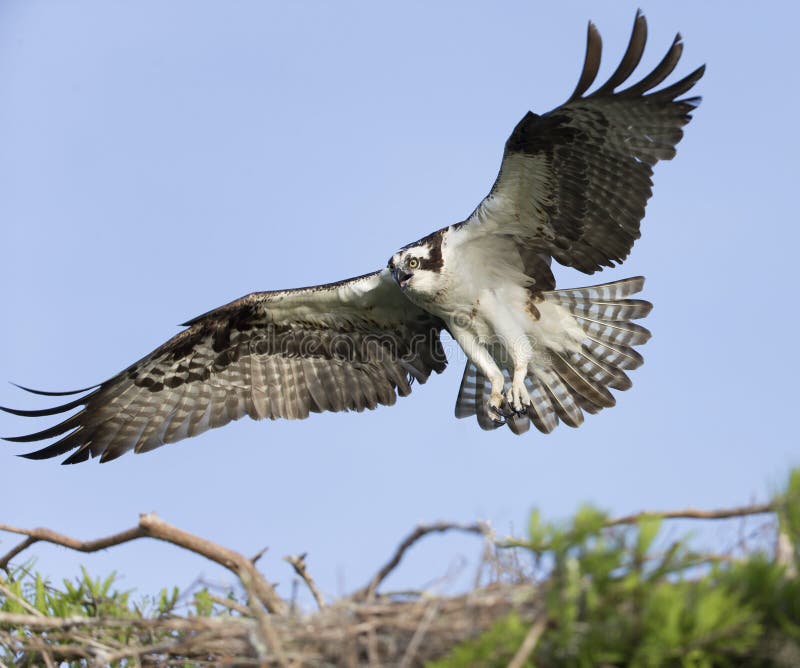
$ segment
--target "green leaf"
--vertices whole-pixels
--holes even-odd
[[[204,588],[195,593],[193,601],[195,609],[195,614],[198,616],[206,617],[212,614],[214,606],[213,600],[207,588]]]
[[[646,516],[640,519],[637,523],[638,532],[637,530],[635,553],[638,561],[643,561],[651,547],[660,529],[662,521],[660,517]]]
[[[539,509],[533,509],[530,514],[528,530],[529,539],[533,550],[542,545],[546,542],[546,529],[542,524]]]
[[[514,656],[528,631],[528,627],[515,612],[500,618],[486,631],[477,637],[458,644],[447,653],[444,658],[431,662],[426,663],[426,668],[504,668]],[[533,668],[534,663],[530,660],[523,664],[528,668]]]

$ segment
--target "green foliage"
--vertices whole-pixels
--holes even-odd
[[[791,472],[788,485],[783,497],[784,502],[779,513],[779,519],[781,531],[785,533],[794,547],[794,558],[796,564],[800,558],[800,469],[796,469]]]
[[[214,611],[214,602],[207,588],[204,588],[194,594],[194,601],[195,613],[197,616],[206,617],[211,616]]]
[[[504,668],[513,657],[527,632],[529,628],[516,613],[512,613],[494,622],[491,628],[474,640],[455,647],[445,659],[428,663],[428,668],[471,668],[475,666],[483,666],[487,668]],[[533,664],[526,663],[526,668],[530,668]]]
[[[606,666],[709,668],[717,666],[800,666],[800,579],[795,574],[800,563],[800,471],[792,472],[787,488],[778,498],[780,528],[793,547],[793,564],[779,563],[763,550],[733,558],[696,554],[689,548],[688,537],[660,541],[661,519],[647,516],[634,525],[610,526],[607,515],[593,507],[583,505],[568,523],[544,522],[536,509],[531,514],[527,547],[539,571],[540,594],[546,605],[547,625],[526,665],[575,667]],[[514,613],[494,624],[487,632],[454,648],[447,657],[431,665],[438,668],[466,666],[505,666],[517,651],[532,622]]]
[[[12,596],[4,596],[0,592],[0,611],[16,613],[29,613],[33,609],[46,616],[55,617],[83,616],[88,617],[115,617],[126,618],[134,614],[129,600],[130,592],[120,591],[114,588],[116,573],[112,573],[104,579],[93,578],[83,567],[81,575],[73,581],[63,580],[63,589],[54,588],[41,574],[31,572],[30,564],[14,570],[8,580],[0,579],[1,584]]]
[[[54,586],[40,574],[32,572],[32,564],[28,563],[13,570],[7,580],[0,575],[0,612],[43,615],[49,617],[77,617],[119,619],[165,619],[177,614],[182,601],[178,587],[163,589],[154,597],[145,597],[138,601],[132,601],[131,592],[118,589],[116,585],[117,575],[113,572],[104,578],[94,578],[82,567],[81,576],[71,580],[64,580],[61,587]],[[216,603],[207,588],[195,592],[188,609],[189,615],[206,616],[228,614],[228,609]],[[13,652],[0,643],[0,665],[40,665],[36,658]],[[108,630],[103,641],[124,645],[131,640],[130,632],[124,628]],[[23,627],[15,630],[18,635],[28,633]],[[65,665],[84,665],[79,660]]]

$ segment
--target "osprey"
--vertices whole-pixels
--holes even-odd
[[[456,417],[475,416],[483,430],[506,426],[519,435],[531,425],[548,434],[561,422],[576,428],[587,414],[615,404],[611,389],[624,390],[632,385],[625,371],[639,367],[643,358],[632,348],[646,342],[650,332],[633,321],[649,314],[651,303],[628,298],[642,289],[644,278],[633,278],[584,288],[555,290],[551,259],[588,274],[623,261],[637,238],[652,185],[652,167],[660,160],[670,160],[700,97],[681,98],[703,76],[704,66],[669,86],[654,91],[673,71],[683,50],[679,34],[660,63],[641,80],[619,91],[641,60],[647,33],[645,17],[637,11],[630,42],[619,66],[606,82],[587,95],[600,67],[601,38],[590,22],[583,69],[574,92],[564,104],[541,116],[528,111],[507,139],[498,176],[490,192],[466,220],[441,229],[397,251],[382,270],[340,282],[299,289],[253,293],[185,323],[186,328],[156,350],[102,384],[73,392],[32,392],[49,396],[81,395],[62,405],[45,410],[2,409],[26,417],[50,416],[82,408],[52,428],[7,440],[21,443],[61,437],[26,457],[40,460],[74,451],[63,463],[77,463],[96,456],[107,462],[130,450],[141,453],[244,417],[303,419],[313,412],[375,409],[410,393],[413,380],[424,383],[433,371],[443,372],[446,362],[439,335],[446,329],[468,356],[455,408]]]

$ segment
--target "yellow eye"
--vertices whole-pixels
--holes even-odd
[[[407,265],[409,269],[414,270],[418,269],[420,265],[420,261],[417,257],[412,257],[408,259]]]

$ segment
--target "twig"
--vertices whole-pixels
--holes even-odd
[[[606,522],[605,526],[609,527],[627,524],[634,524],[643,519],[697,519],[710,520],[723,519],[776,512],[778,504],[773,502],[725,509],[709,510],[688,509],[673,511],[644,511],[610,520]]]
[[[269,617],[261,607],[259,594],[256,583],[253,581],[251,572],[249,570],[241,573],[240,579],[248,594],[248,600],[249,606],[258,624],[259,629],[263,638],[275,654],[279,663],[282,668],[287,668],[289,664],[279,639],[272,625]],[[253,571],[257,572],[253,567]]]
[[[252,643],[248,640],[255,626],[254,619],[218,618],[173,618],[169,619],[115,618],[89,618],[85,617],[53,618],[22,614],[0,613],[0,629],[11,628],[25,628],[25,636],[13,636],[0,632],[0,644],[7,642],[7,646],[40,653],[45,649],[39,639],[46,638],[46,651],[58,660],[83,659],[90,665],[108,665],[119,658],[131,657],[130,665],[140,665],[139,657],[150,652],[163,652],[198,651],[207,655],[219,640],[235,639],[243,651],[251,651]],[[153,631],[170,637],[150,646],[130,642],[118,647],[112,647],[98,641],[95,637],[99,632],[104,638],[115,629],[122,629],[130,640],[132,633],[140,639],[151,638]],[[181,638],[178,634],[190,633],[189,638]],[[93,635],[75,633],[79,629]]]
[[[687,509],[671,511],[644,511],[606,520],[602,525],[602,528],[610,528],[618,526],[635,524],[646,519],[691,519],[708,520],[727,519],[776,512],[780,505],[780,501],[754,505],[712,510]],[[505,549],[512,548],[529,548],[534,547],[538,551],[550,549],[548,544],[534,546],[527,540],[516,538],[508,538],[494,542],[496,547]]]
[[[123,532],[99,539],[90,541],[81,541],[45,528],[40,528],[27,530],[0,523],[0,530],[26,536],[28,537],[0,559],[0,568],[7,571],[10,560],[35,543],[41,541],[57,544],[80,552],[94,552],[126,542],[144,536],[139,526]]]
[[[8,599],[12,600],[29,613],[38,616],[44,616],[44,614],[29,603],[25,599],[18,596],[10,589],[0,582],[0,593]]]
[[[40,652],[45,663],[46,668],[57,668],[53,658],[50,653],[47,649],[43,647]]]
[[[259,561],[268,550],[270,548],[267,546],[265,546],[254,555],[250,560],[254,565]]]
[[[195,644],[201,647],[205,644],[205,641],[212,640],[215,636],[214,631],[205,631],[187,639],[177,638],[173,638],[149,645],[139,646],[128,646],[123,648],[104,657],[104,662],[109,665],[120,660],[130,658],[135,659],[150,654],[158,654],[167,653],[178,654],[181,650],[185,651]]]
[[[427,632],[439,608],[439,599],[435,598],[430,601],[413,635],[399,664],[399,668],[408,668],[413,660],[425,635]]]
[[[269,612],[280,614],[284,614],[287,606],[277,595],[274,589],[257,570],[251,561],[239,553],[180,529],[165,522],[153,513],[140,515],[139,524],[135,527],[113,535],[90,541],[82,541],[45,528],[23,529],[0,523],[0,530],[26,536],[27,538],[0,559],[0,568],[7,570],[10,560],[38,541],[48,542],[82,552],[93,552],[145,537],[153,538],[167,542],[201,555],[233,572],[243,581],[243,576],[249,577],[256,596],[262,601]]]
[[[380,659],[376,627],[372,620],[368,620],[369,626],[366,631],[367,643],[367,652],[368,668],[380,668]]]
[[[355,592],[352,596],[353,600],[368,599],[373,597],[378,587],[399,564],[403,558],[407,550],[422,538],[431,533],[440,533],[450,531],[458,531],[482,535],[489,540],[493,539],[492,531],[488,524],[481,522],[469,524],[439,522],[431,524],[417,526],[400,544],[392,557],[376,574],[367,585]]]
[[[213,594],[209,594],[210,599],[215,603],[246,616],[251,615],[251,611],[249,607],[228,598],[227,598]]]
[[[255,620],[229,616],[221,617],[196,617],[186,618],[174,617],[165,619],[159,618],[106,618],[77,616],[63,617],[42,617],[28,614],[0,612],[0,625],[23,626],[38,630],[52,630],[67,631],[76,627],[97,628],[139,628],[147,630],[186,631],[209,628],[213,629],[238,626],[245,628],[251,628]]]
[[[508,668],[522,668],[535,649],[540,638],[546,628],[547,622],[546,614],[542,613],[530,628],[517,651],[508,666]]]
[[[284,560],[291,564],[298,576],[301,577],[311,592],[320,610],[325,606],[325,601],[323,596],[313,579],[307,571],[305,559],[307,555],[304,553],[300,555],[291,555],[284,557]]]

